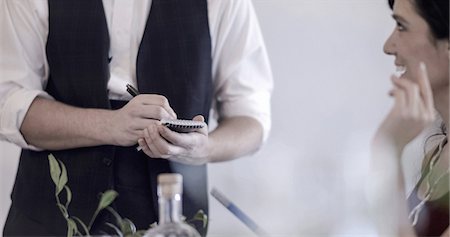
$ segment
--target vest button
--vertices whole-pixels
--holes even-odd
[[[103,161],[101,162],[103,162],[105,166],[110,167],[112,164],[112,160],[108,158],[103,158]]]

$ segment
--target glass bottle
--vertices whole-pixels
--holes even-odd
[[[183,222],[182,217],[182,176],[179,174],[160,174],[158,177],[158,188],[157,186],[159,209],[159,222],[157,226],[148,230],[144,236],[145,237],[200,237],[200,234],[191,226]]]

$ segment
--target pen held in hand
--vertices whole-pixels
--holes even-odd
[[[134,97],[135,97],[140,94],[138,90],[131,85],[129,84],[127,84],[126,87],[127,92]]]
[[[206,123],[201,121],[185,120],[177,119],[173,120],[169,120],[161,119],[161,124],[167,127],[173,131],[184,133],[193,132],[206,126]],[[138,90],[136,88],[129,84],[127,84],[126,87],[127,92],[134,97],[135,97],[140,94]],[[143,147],[139,146],[135,149],[138,151],[141,151]]]

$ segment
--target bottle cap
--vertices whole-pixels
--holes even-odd
[[[182,183],[183,179],[182,175],[175,173],[163,173],[158,175],[158,183],[161,184],[171,184]]]
[[[182,186],[183,179],[182,175],[174,173],[164,173],[158,175],[158,195],[161,195],[165,197],[169,198],[177,194],[182,194],[183,188],[183,184]]]

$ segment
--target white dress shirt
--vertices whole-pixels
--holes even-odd
[[[254,118],[261,123],[264,129],[264,140],[267,138],[271,123],[270,118],[270,99],[273,83],[269,62],[260,29],[251,0],[208,0],[208,17],[212,43],[213,77],[214,93],[213,114],[222,118],[237,116],[248,116]],[[44,90],[49,76],[49,68],[45,51],[48,32],[48,0],[0,0],[0,29],[1,35],[0,40],[0,139],[14,143],[24,148],[37,149],[27,143],[20,132],[21,125],[29,107],[36,96],[40,96],[52,99]],[[125,90],[127,82],[136,86],[136,63],[137,55],[151,5],[151,0],[103,0],[104,8],[111,40],[110,53],[112,60],[110,64],[111,76],[108,83],[109,99],[130,100],[131,96]]]

